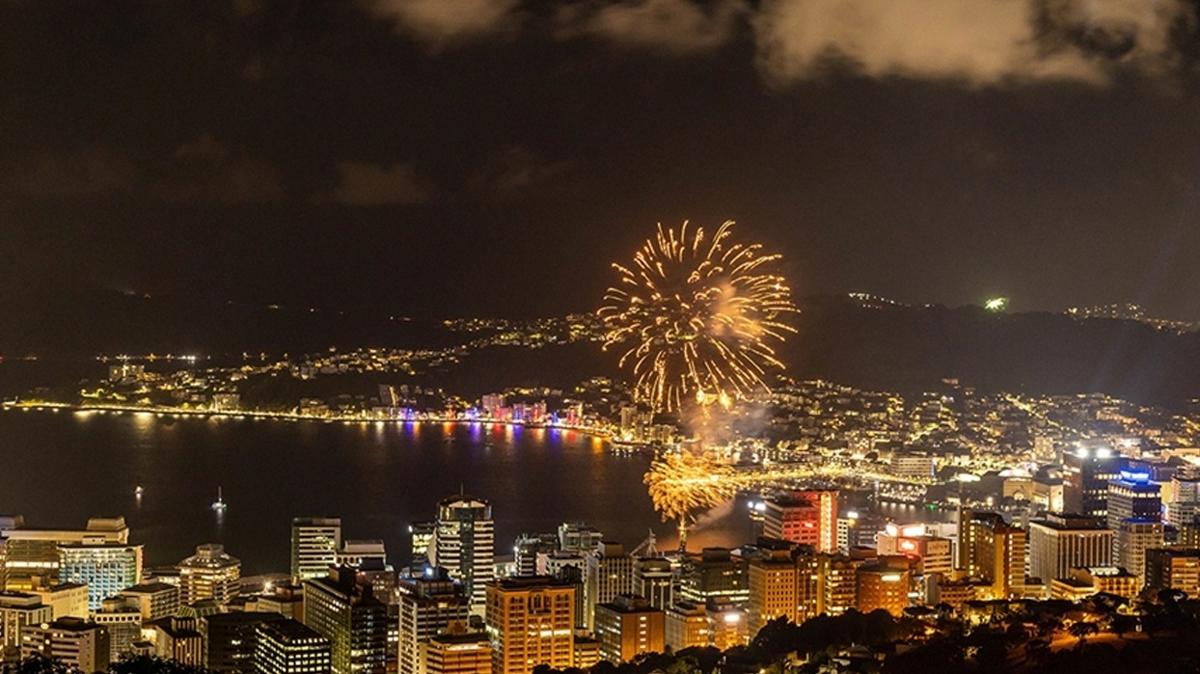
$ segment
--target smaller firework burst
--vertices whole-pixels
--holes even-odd
[[[683,452],[664,456],[654,461],[644,479],[655,507],[665,522],[674,520],[678,521],[681,549],[685,548],[688,523],[692,513],[714,507],[732,495],[729,490],[734,470],[700,453]]]

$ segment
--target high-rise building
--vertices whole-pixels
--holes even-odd
[[[299,582],[310,579],[327,577],[329,569],[337,563],[337,555],[341,547],[341,518],[323,517],[300,517],[293,519],[291,529],[291,571],[293,582]]]
[[[857,571],[866,561],[846,555],[822,553],[816,556],[816,614],[842,615],[857,605]]]
[[[736,647],[747,645],[752,635],[749,632],[749,620],[745,609],[731,602],[716,600],[710,600],[705,607],[711,646],[723,651]]]
[[[746,575],[746,563],[740,556],[736,556],[727,548],[708,547],[703,549],[699,554],[689,553],[684,560],[680,572],[680,599],[704,605],[711,599],[720,602],[730,602],[741,605],[748,601],[749,593]]]
[[[600,652],[600,642],[592,637],[582,636],[576,632],[573,649],[574,668],[581,669],[587,671],[597,664],[602,660]]]
[[[912,570],[915,575],[926,575],[936,573],[949,576],[953,570],[952,546],[949,539],[930,535],[925,524],[915,524],[900,526],[890,523],[877,536],[877,551],[879,555],[901,555],[909,558]]]
[[[73,617],[81,619],[87,619],[89,615],[89,590],[87,584],[77,583],[64,583],[60,582],[52,585],[35,584],[28,592],[39,596],[42,602],[53,609],[53,619],[65,617]]]
[[[60,559],[59,546],[72,544],[95,545],[128,545],[129,530],[123,517],[109,518],[89,518],[84,530],[58,530],[26,528],[20,521],[8,521],[0,532],[0,537],[6,537],[5,550],[5,572],[6,590],[28,590],[34,588],[36,578],[44,585],[52,585],[60,581],[59,573]]]
[[[1117,477],[1119,472],[1124,465],[1124,458],[1109,448],[1078,448],[1063,454],[1064,487],[1064,511],[1099,517],[1107,517],[1108,482]]]
[[[1043,519],[1031,521],[1028,532],[1029,575],[1040,580],[1046,586],[1056,579],[1069,577],[1071,569],[1078,567],[1102,567],[1111,565],[1114,532],[1106,527],[1104,521],[1097,517],[1071,514],[1050,513]]]
[[[422,522],[415,522],[409,525],[408,530],[410,537],[411,559],[410,565],[415,569],[419,569],[430,562],[432,555],[431,547],[436,527],[436,522],[426,521]]]
[[[911,579],[908,560],[901,556],[880,557],[857,568],[856,581],[856,597],[857,609],[864,614],[881,609],[886,611],[894,616],[899,617],[908,605],[909,584]]]
[[[140,583],[142,568],[142,545],[91,543],[66,543],[59,546],[59,578],[66,582],[86,584],[88,588],[88,609],[94,611],[101,607],[103,599],[114,595],[125,588]]]
[[[633,558],[633,594],[646,598],[652,607],[665,610],[674,604],[674,596],[675,576],[670,560],[662,556],[642,556]]]
[[[710,638],[707,615],[705,606],[690,602],[678,601],[665,611],[665,642],[674,652],[693,647],[704,647],[710,645]]]
[[[1110,481],[1108,487],[1106,516],[1108,528],[1117,531],[1122,520],[1133,518],[1144,520],[1161,520],[1162,505],[1159,485],[1151,481],[1149,472],[1122,470],[1117,477]]]
[[[117,662],[131,653],[133,644],[141,640],[142,617],[135,599],[119,596],[103,599],[101,610],[91,612],[90,619],[104,627],[109,632],[110,646],[110,658],[112,662]]]
[[[25,626],[21,630],[21,644],[20,651],[22,659],[39,654],[82,672],[95,672],[107,669],[111,660],[108,630],[96,623],[76,618],[61,618],[52,622]]]
[[[214,600],[218,605],[225,605],[240,593],[241,561],[229,555],[220,544],[205,544],[196,547],[196,553],[180,562],[180,600],[182,604],[189,605],[208,599]]]
[[[197,667],[204,666],[204,639],[199,630],[199,619],[195,617],[176,616],[161,619],[146,624],[154,633],[154,650],[157,657],[175,661],[185,665]]]
[[[261,622],[256,625],[254,671],[258,674],[330,674],[332,665],[330,641],[316,631],[295,620],[286,619],[278,621]]]
[[[470,603],[460,584],[449,576],[445,569],[426,565],[422,576],[401,579],[399,585],[399,654],[398,663],[400,674],[418,674],[421,656],[421,646],[434,636],[456,624],[465,624],[470,616]]]
[[[246,610],[268,611],[278,613],[286,617],[299,621],[303,621],[303,586],[289,581],[272,584],[257,595],[246,605]]]
[[[344,540],[335,556],[335,564],[340,565],[359,567],[368,566],[387,567],[387,557],[385,545],[383,540]]]
[[[445,499],[439,505],[433,544],[431,563],[444,568],[463,585],[464,593],[470,598],[473,612],[482,614],[486,598],[486,584],[494,578],[494,524],[491,505],[485,500],[462,496]]]
[[[610,602],[620,595],[633,593],[633,559],[627,554],[622,544],[606,541],[598,544],[595,550],[586,557],[586,564],[584,596],[585,606],[585,620],[589,630],[595,632],[595,608],[603,603]]]
[[[47,624],[54,619],[52,609],[43,603],[37,595],[19,592],[0,591],[0,652],[6,649],[19,649],[21,631],[25,626]]]
[[[1182,591],[1190,597],[1200,596],[1200,549],[1187,549],[1158,548],[1147,550],[1145,554],[1145,586],[1156,591],[1167,589]]]
[[[1153,519],[1128,518],[1120,521],[1116,534],[1116,564],[1132,573],[1140,580],[1144,580],[1146,571],[1145,562],[1147,550],[1163,546],[1164,527],[1161,521]]]
[[[275,612],[237,611],[204,616],[199,622],[200,631],[203,637],[204,649],[204,664],[209,671],[232,674],[243,674],[254,671],[254,659],[257,648],[258,627],[264,623],[285,621],[285,617]]]
[[[144,622],[172,616],[178,614],[180,607],[180,587],[160,582],[148,582],[125,588],[118,595],[132,600],[138,607]]]
[[[1025,530],[1006,522],[999,513],[985,512],[970,513],[965,531],[961,534],[960,545],[964,546],[967,558],[967,572],[970,577],[987,581],[990,585],[987,591],[988,599],[1002,599],[1023,593],[1025,584],[1025,560],[1027,539]]]
[[[665,648],[665,616],[663,611],[651,606],[644,598],[621,594],[612,601],[596,605],[596,635],[600,643],[601,657],[615,664],[629,661],[638,655],[663,652]]]
[[[387,605],[375,598],[371,585],[358,583],[355,571],[352,567],[334,567],[327,578],[313,578],[304,582],[304,623],[329,640],[331,647],[332,674],[384,674],[386,670],[389,619]]]
[[[750,634],[755,634],[767,623],[780,616],[798,625],[802,620],[800,615],[801,605],[799,595],[798,566],[790,549],[767,550],[759,557],[750,561],[747,570],[749,596],[748,609]]]
[[[582,522],[567,522],[559,525],[558,534],[559,549],[564,552],[587,553],[595,550],[597,546],[603,539],[603,534],[598,530]]]
[[[794,492],[789,496],[766,500],[763,516],[763,536],[812,546],[818,552],[835,552],[838,546],[837,523],[837,511],[838,493],[832,490],[809,490]]]
[[[431,637],[421,648],[421,671],[425,674],[492,674],[492,654],[490,641],[486,632],[478,631],[473,632],[457,629]]]
[[[526,674],[538,665],[545,664],[558,670],[572,666],[574,651],[574,614],[575,591],[572,584],[546,576],[500,579],[487,585],[486,621],[492,640],[493,674]]]
[[[557,550],[557,536],[552,533],[547,534],[523,534],[519,536],[514,545],[514,555],[515,575],[527,576],[532,575],[545,575],[545,557]]]

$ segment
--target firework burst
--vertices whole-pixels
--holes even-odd
[[[599,314],[606,326],[604,349],[615,346],[624,347],[619,366],[633,369],[635,397],[656,411],[679,411],[686,400],[694,398],[702,405],[719,401],[724,406],[754,390],[765,388],[763,377],[769,369],[783,368],[774,348],[792,329],[781,318],[797,311],[790,298],[790,290],[783,277],[764,271],[780,257],[762,252],[760,244],[734,243],[730,238],[734,222],[725,221],[710,238],[701,227],[689,234],[687,221],[677,230],[659,225],[656,237],[647,241],[635,255],[632,266],[613,265],[621,277],[618,285],[608,289]]]
[[[700,453],[684,452],[664,456],[654,461],[644,479],[655,507],[664,521],[678,521],[681,550],[686,546],[686,535],[689,516],[694,512],[714,507],[732,495],[730,487],[734,473],[732,468],[718,463]]]

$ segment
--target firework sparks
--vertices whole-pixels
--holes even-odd
[[[701,454],[688,452],[670,454],[654,461],[644,480],[655,507],[665,521],[678,520],[681,549],[686,546],[686,535],[689,515],[693,512],[714,507],[733,494],[729,489],[733,472],[731,468],[720,464]]]
[[[783,369],[772,345],[783,341],[785,333],[795,331],[780,319],[796,310],[783,277],[763,271],[780,257],[762,253],[760,244],[733,243],[730,239],[733,221],[725,221],[710,239],[700,227],[689,235],[687,221],[677,230],[659,226],[656,237],[647,241],[635,255],[632,267],[614,264],[621,282],[606,292],[604,305],[598,312],[607,327],[604,349],[619,345],[624,349],[619,366],[633,368],[635,397],[656,411],[676,411],[692,396],[702,405],[717,400],[727,407],[731,400],[765,387],[763,377],[769,369]]]

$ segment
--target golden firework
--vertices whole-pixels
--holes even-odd
[[[691,513],[715,507],[734,494],[730,488],[734,483],[734,472],[731,467],[723,465],[700,453],[685,452],[676,454],[670,454],[655,460],[643,479],[655,506],[664,521],[677,521],[680,541],[680,549],[686,549],[688,522]]]
[[[686,220],[678,230],[658,226],[657,235],[636,252],[632,266],[613,265],[620,275],[619,284],[607,290],[599,315],[606,325],[604,348],[620,344],[625,347],[619,365],[633,368],[635,397],[656,411],[678,411],[685,400],[694,397],[701,405],[720,400],[724,406],[756,389],[765,388],[763,377],[769,368],[783,369],[772,345],[784,341],[784,334],[795,331],[781,319],[796,310],[784,277],[763,271],[780,257],[762,253],[761,244],[736,243],[730,240],[733,221],[725,221],[710,240],[699,227],[690,236]]]

